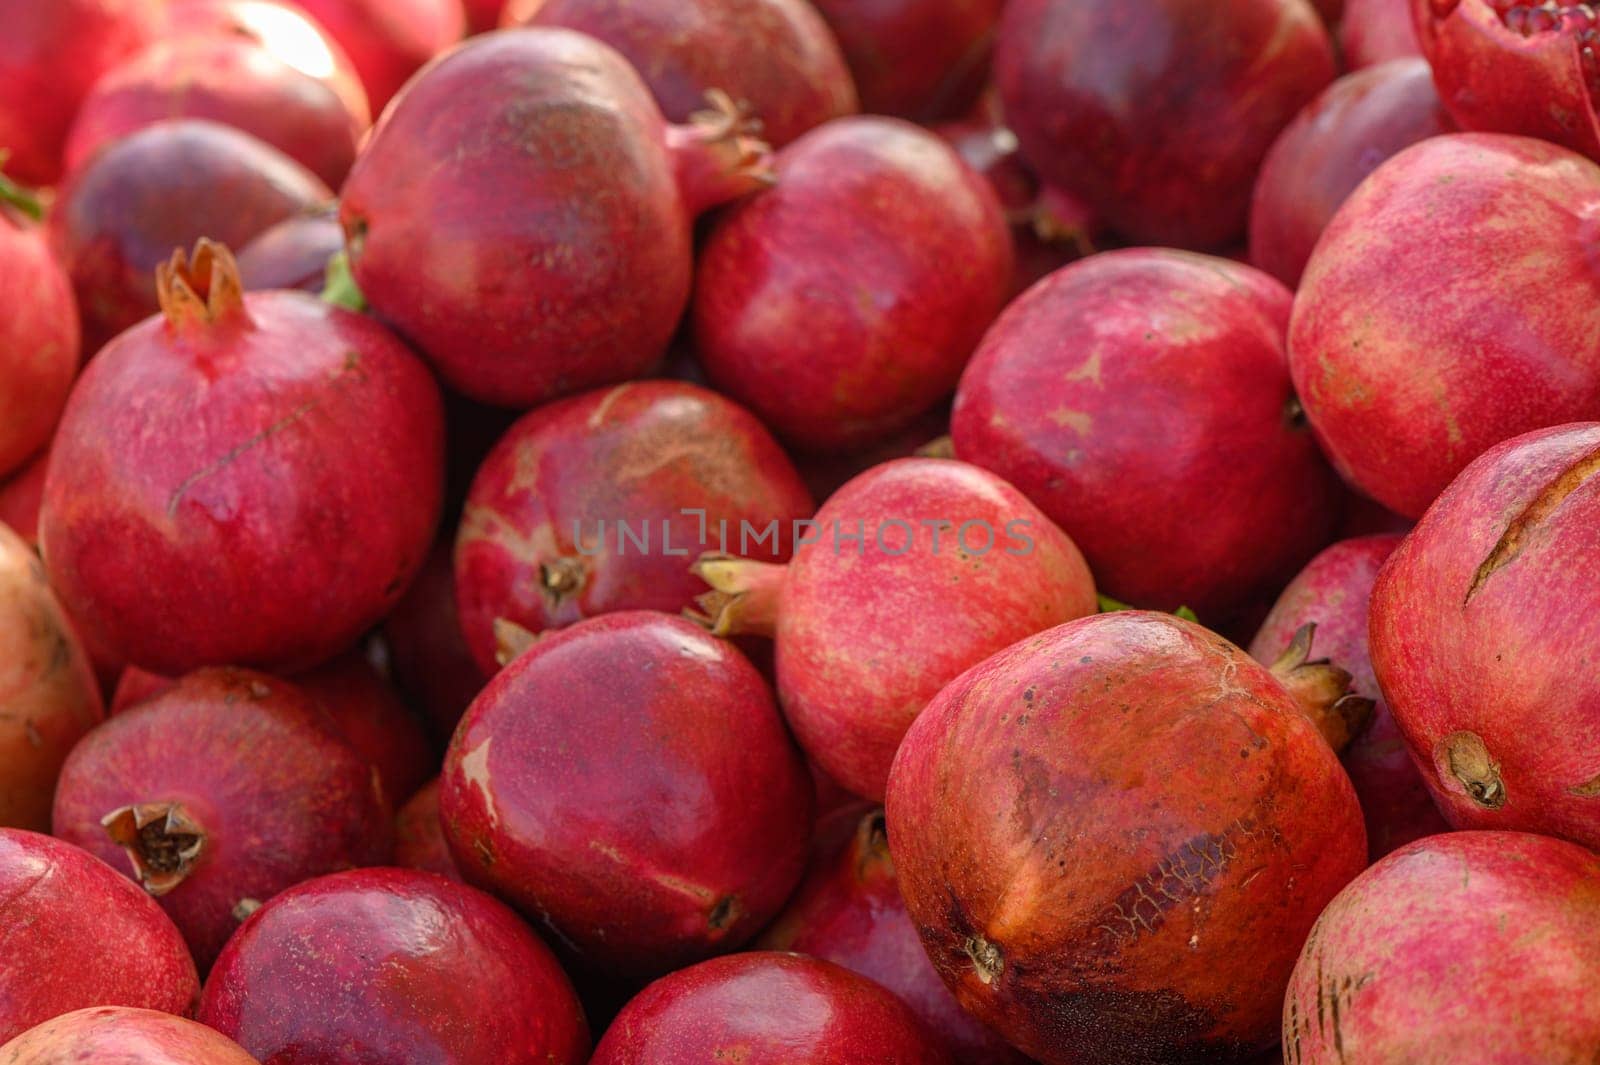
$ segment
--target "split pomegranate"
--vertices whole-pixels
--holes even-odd
[[[1593,993],[1600,971],[1600,857],[1570,843],[1516,832],[1457,832],[1418,841],[1371,867],[1336,897],[1315,925],[1296,966],[1283,1011],[1284,1060],[1289,1065],[1351,1065],[1403,1061],[1417,1065],[1445,1065],[1468,1058],[1489,1065],[1537,1062],[1553,1065],[1586,1065],[1600,1042],[1600,1001]]]
[[[859,87],[864,110],[874,114],[894,115],[925,122],[956,118],[972,109],[989,78],[997,25],[1005,0],[813,0],[837,36]]]
[[[667,126],[644,84],[618,52],[569,29],[509,30],[474,39],[428,69],[381,120],[343,191],[341,214],[356,280],[376,311],[424,350],[447,381],[472,398],[502,406],[528,407],[557,396],[642,375],[664,352],[689,297],[692,217],[769,181],[765,144],[752,139],[731,104],[686,126]]]
[[[1277,139],[1261,168],[1255,187],[1250,222],[1250,262],[1292,287],[1297,285],[1318,238],[1336,211],[1366,176],[1387,159],[1418,141],[1453,130],[1454,126],[1441,107],[1425,60],[1408,58],[1365,69],[1341,78],[1305,108]]]
[[[839,841],[814,851],[813,866],[780,918],[763,934],[758,946],[769,950],[792,950],[841,965],[882,985],[903,1000],[960,1065],[1026,1065],[1026,1059],[960,1007],[931,965],[898,891],[881,808],[850,808],[836,815],[854,828]]]
[[[1002,21],[995,65],[1007,121],[1041,178],[1082,198],[1117,231],[1138,242],[1207,249],[1226,245],[1243,234],[1253,178],[1277,133],[1336,76],[1328,32],[1305,0],[1159,0],[1132,6],[1120,0],[1010,0]]]
[[[314,175],[272,147],[243,132],[208,121],[187,119],[156,122],[110,145],[63,186],[49,220],[54,250],[72,278],[83,322],[85,350],[94,354],[109,340],[162,309],[155,281],[157,268],[177,249],[207,237],[237,248],[271,226],[331,199],[331,192]]]
[[[279,1065],[321,1065],[342,1062],[394,1065],[424,1061],[447,1065],[583,1065],[590,1047],[587,1025],[571,986],[552,954],[510,909],[482,892],[428,873],[397,869],[362,869],[320,878],[290,889],[264,905],[229,943],[207,983],[198,1017],[264,1061]]]
[[[383,635],[390,648],[393,673],[401,687],[425,715],[434,737],[442,742],[448,740],[463,713],[481,689],[485,679],[469,652],[458,620],[451,546],[446,540],[434,547],[416,580],[384,624]]]
[[[774,146],[781,146],[830,119],[858,112],[859,103],[849,69],[831,30],[807,0],[679,0],[673,3],[641,4],[623,0],[536,0],[522,24],[566,28],[583,32],[615,48],[640,72],[668,121],[687,122],[706,106],[708,90],[722,91],[760,120],[762,137]]]
[[[812,782],[760,675],[730,645],[673,616],[624,611],[595,618],[543,637],[501,671],[469,709],[447,754],[439,799],[444,829],[464,878],[494,891],[537,919],[584,968],[616,976],[646,979],[744,944],[775,916],[801,875],[812,816]]]
[[[810,1065],[945,1065],[950,1060],[900,1001],[873,981],[829,962],[794,954],[760,952],[710,960],[667,976],[650,985],[627,1005],[600,1042],[590,1065],[679,1065],[684,1062],[738,1061],[743,1065],[784,1065],[801,1060]]]
[[[49,831],[51,802],[60,768],[73,746],[104,717],[104,706],[90,663],[69,621],[47,585],[43,568],[31,547],[0,523],[0,708],[0,826]]]
[[[161,0],[0,0],[0,23],[6,30],[0,37],[0,148],[10,154],[5,168],[19,181],[33,185],[52,185],[61,177],[63,148],[79,104],[102,75],[154,39],[160,24]]]
[[[1275,592],[1330,536],[1342,491],[1304,423],[1290,383],[1283,343],[1292,295],[1267,274],[1225,260],[1164,249],[1133,249],[1100,254],[1055,273],[1011,305],[988,334],[962,379],[951,425],[956,456],[992,470],[1022,490],[1081,547],[1103,592],[1127,603],[1168,610],[1187,605],[1209,620]]]
[[[346,741],[331,718],[304,693],[285,681],[249,671],[217,668],[192,673],[162,695],[116,715],[78,744],[64,765],[54,804],[54,832],[128,874],[156,897],[183,934],[203,972],[233,932],[254,907],[297,882],[339,869],[385,862],[392,849],[390,817],[373,767]]]
[[[1414,840],[1449,829],[1435,807],[1375,680],[1368,647],[1368,604],[1379,569],[1404,538],[1398,534],[1367,536],[1334,544],[1315,557],[1284,591],[1248,648],[1253,657],[1267,666],[1279,660],[1305,625],[1315,624],[1315,653],[1351,674],[1353,692],[1376,702],[1371,723],[1341,755],[1364,812],[1370,855],[1374,860]]]
[[[36,547],[38,519],[48,458],[48,450],[39,452],[25,465],[6,480],[0,482],[0,520],[31,547]]]
[[[977,342],[1004,303],[1014,262],[1005,217],[991,188],[939,137],[899,120],[867,116],[835,120],[801,138],[777,154],[777,186],[732,208],[716,221],[698,261],[692,318],[697,351],[712,383],[748,406],[782,437],[806,449],[826,451],[868,446],[905,427],[949,393]]]
[[[63,841],[28,831],[0,827],[0,956],[7,960],[0,968],[0,1043],[52,1018],[86,1007],[111,1005],[147,1008],[188,1016],[201,993],[195,966],[176,927],[143,891],[93,856]]]
[[[1574,153],[1536,140],[1492,134],[1453,134],[1427,139],[1395,156],[1364,181],[1330,223],[1310,260],[1297,298],[1290,335],[1290,362],[1296,389],[1329,457],[1351,483],[1373,499],[1408,517],[1417,518],[1466,464],[1500,441],[1532,429],[1600,416],[1600,349],[1590,339],[1600,331],[1600,269],[1591,247],[1600,227],[1600,166]]]
[[[1305,936],[1326,903],[1366,865],[1367,847],[1357,795],[1307,711],[1336,733],[1359,702],[1342,697],[1348,674],[1290,659],[1281,680],[1218,635],[1170,615],[1122,610],[1079,620],[1016,644],[970,670],[939,694],[908,731],[891,773],[887,810],[889,842],[905,904],[939,973],[964,1007],[1045,1065],[1245,1058],[1275,1042],[1283,992]]]
[[[429,60],[458,43],[466,32],[465,16],[460,0],[294,0],[295,4],[310,14],[349,55],[364,85],[374,115],[381,113],[410,77]]]
[[[1094,581],[1072,541],[1013,487],[973,465],[942,459],[904,459],[880,465],[850,482],[823,505],[788,566],[707,556],[695,568],[714,589],[702,600],[707,622],[717,634],[755,632],[775,635],[778,691],[785,715],[805,750],[827,773],[857,795],[880,800],[896,750],[907,728],[941,687],[961,672],[1014,641],[1098,609]]]
[[[0,1046],[0,1061],[7,1065],[67,1065],[92,1061],[104,1065],[257,1065],[256,1060],[228,1038],[206,1026],[167,1013],[127,1007],[98,1007],[78,1010],[47,1021]]]
[[[176,675],[203,665],[234,663],[286,670],[316,665],[347,648],[394,605],[425,557],[439,512],[442,487],[442,407],[437,387],[420,362],[381,325],[298,292],[241,293],[236,265],[225,248],[202,240],[191,263],[179,252],[160,272],[164,313],[125,334],[93,361],[75,388],[52,450],[41,523],[42,548],[53,585],[92,643],[104,643],[147,670]]]
[[[318,210],[289,218],[264,231],[239,251],[238,263],[244,288],[251,290],[276,289],[295,289],[319,295],[326,289],[329,261],[344,248],[343,232],[337,220],[336,208],[331,206],[325,210]]]
[[[1600,847],[1600,754],[1591,740],[1600,726],[1600,692],[1586,670],[1572,668],[1571,649],[1589,647],[1600,635],[1595,588],[1574,576],[1590,572],[1595,554],[1594,528],[1600,513],[1600,424],[1588,423],[1537,431],[1498,445],[1473,462],[1444,493],[1385,566],[1374,589],[1371,610],[1372,661],[1391,710],[1442,812],[1456,828],[1517,829],[1568,838],[1592,848]]]
[[[690,605],[704,586],[688,569],[702,551],[723,549],[769,561],[786,562],[792,552],[794,523],[809,518],[815,507],[791,463],[763,426],[748,412],[714,393],[683,382],[647,381],[614,386],[539,408],[515,424],[481,466],[468,498],[455,552],[456,586],[462,628],[473,655],[486,676],[498,670],[496,628],[507,621],[535,633],[616,610],[652,609],[675,613]]]
[[[1345,15],[1338,28],[1339,47],[1347,69],[1354,71],[1395,59],[1420,57],[1421,50],[1411,12],[1410,0],[1347,0]]]
[[[395,860],[398,866],[431,872],[456,880],[462,879],[443,832],[439,806],[440,781],[436,778],[414,794],[397,815]]]
[[[357,648],[319,667],[296,675],[292,681],[328,713],[349,745],[377,770],[385,799],[398,809],[438,772],[438,759],[420,720],[408,709],[391,683],[372,662],[364,648]]]
[[[0,321],[0,480],[17,471],[49,441],[78,369],[80,358],[80,331],[71,282],[52,256],[43,232],[7,203],[8,185],[0,174],[0,291],[28,296],[9,300]]]

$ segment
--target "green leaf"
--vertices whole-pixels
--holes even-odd
[[[1173,612],[1175,616],[1181,619],[1198,624],[1199,620],[1198,616],[1193,610],[1186,606],[1180,606],[1177,610]]]
[[[9,180],[0,172],[0,203],[7,204],[36,221],[43,220],[43,208],[37,197],[31,192]],[[10,154],[0,150],[0,171],[2,171]]]
[[[1098,595],[1100,612],[1104,613],[1131,610],[1135,608],[1128,604],[1104,595]]]

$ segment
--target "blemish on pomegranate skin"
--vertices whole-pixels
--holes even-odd
[[[1530,541],[1568,498],[1590,478],[1600,473],[1600,449],[1595,449],[1582,456],[1552,481],[1515,517],[1508,524],[1495,546],[1477,569],[1463,601],[1463,607],[1469,604],[1494,574],[1517,559]]]
[[[963,949],[971,961],[975,973],[985,986],[991,986],[1004,970],[1004,959],[999,947],[980,936],[974,936],[964,940]]]

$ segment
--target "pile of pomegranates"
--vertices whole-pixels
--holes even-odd
[[[1600,1058],[1600,295],[1600,6],[1563,0],[0,0],[0,1065],[1450,1065],[1596,1065]]]

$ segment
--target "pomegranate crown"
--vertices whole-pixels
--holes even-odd
[[[198,323],[211,324],[234,318],[246,321],[243,286],[236,260],[227,246],[202,237],[196,244],[192,256],[187,256],[182,248],[175,249],[170,259],[157,267],[157,293],[160,307],[168,322],[177,327]]]

